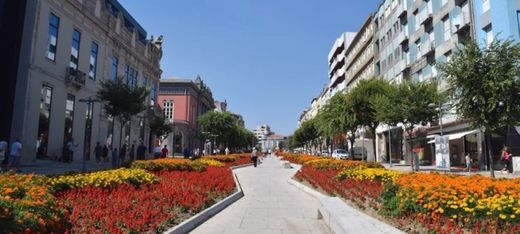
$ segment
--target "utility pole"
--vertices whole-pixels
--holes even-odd
[[[91,134],[92,122],[91,124],[92,119],[93,105],[96,102],[100,102],[100,100],[94,99],[90,96],[89,95],[88,99],[79,99],[78,102],[85,103],[87,104],[87,117],[85,130],[83,156],[82,167],[82,171],[85,172],[86,170],[86,158],[88,153],[90,149],[91,138]]]

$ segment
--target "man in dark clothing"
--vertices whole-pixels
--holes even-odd
[[[96,146],[95,147],[95,154],[96,162],[99,163],[100,163],[101,159],[102,151],[102,145],[101,147],[100,142],[97,142]]]
[[[102,155],[103,163],[108,162],[108,158],[109,150],[106,144],[103,147],[102,151]]]
[[[185,159],[189,158],[190,154],[190,151],[188,147],[187,148],[185,144],[184,146],[183,153]]]
[[[141,142],[137,149],[137,160],[145,160],[145,156],[147,148],[148,147],[144,146],[143,142]]]

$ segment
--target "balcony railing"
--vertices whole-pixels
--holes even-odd
[[[430,21],[432,20],[433,16],[431,9],[429,7],[425,7],[419,14],[419,18],[420,24],[425,24]]]
[[[70,67],[66,69],[65,80],[65,81],[67,85],[72,85],[76,87],[78,89],[85,85],[86,81],[86,73],[80,71],[76,69]]]
[[[471,22],[471,17],[469,12],[462,12],[455,18],[454,19],[452,23],[453,25],[453,32],[458,32],[465,28],[465,27],[470,26]]]

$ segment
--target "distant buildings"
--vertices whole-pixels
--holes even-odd
[[[227,108],[227,104],[228,105],[226,100],[222,101],[224,102],[219,101],[215,101],[215,111],[222,112],[228,112]],[[236,124],[242,127],[246,126],[245,125],[245,122],[242,115],[236,113],[230,112],[229,112],[232,116],[234,119]]]
[[[311,106],[303,111],[299,118],[298,125],[315,117],[321,108],[333,94],[339,91],[347,91],[353,88],[359,80],[378,78],[398,83],[404,80],[423,81],[431,80],[439,75],[435,64],[448,62],[463,40],[473,40],[485,47],[496,38],[520,40],[519,21],[520,2],[515,0],[383,0],[378,8],[368,16],[357,34],[344,33],[335,42],[327,59],[329,64],[328,85],[318,96],[312,99]],[[430,123],[429,125],[418,127],[412,136],[406,136],[401,126],[391,128],[387,126],[380,126],[375,137],[377,142],[375,151],[378,161],[392,152],[391,158],[397,162],[410,163],[410,156],[406,152],[417,153],[422,164],[432,164],[434,160],[434,145],[433,136],[441,133],[440,123]],[[478,161],[482,168],[489,168],[489,164],[482,155],[485,150],[484,142],[485,136],[478,130],[472,129],[467,121],[460,119],[451,109],[442,113],[443,133],[450,138],[450,153],[452,166],[463,165],[465,154],[470,154],[474,161]],[[515,129],[504,129],[503,136],[492,136],[493,148],[498,150],[504,143],[508,144],[513,154],[520,154],[520,136]],[[447,83],[441,79],[438,86],[442,91],[447,89]],[[412,137],[411,142],[406,142],[405,137]],[[390,130],[392,137],[388,138]],[[497,151],[492,155],[499,155]],[[496,157],[495,162],[500,161]]]
[[[262,124],[264,125],[257,126],[253,131],[253,132],[257,137],[260,146],[262,150],[275,150],[280,148],[278,147],[283,147],[287,146],[287,137],[273,133],[270,128],[268,124]]]
[[[214,102],[211,90],[210,90],[199,76],[194,80],[175,78],[162,79],[160,83],[158,100],[158,104],[161,108],[167,121],[173,123],[174,127],[174,132],[170,133],[163,141],[162,145],[167,145],[171,152],[181,154],[184,146],[193,149],[198,148],[203,149],[204,143],[197,134],[201,131],[197,118],[209,111],[215,110]]]
[[[91,1],[64,0],[60,1],[42,0],[36,1],[18,0],[16,1],[2,1],[0,9],[2,20],[1,29],[2,35],[10,35],[2,37],[2,52],[9,61],[0,66],[3,77],[1,88],[2,126],[0,128],[0,139],[12,141],[18,138],[22,143],[22,161],[33,161],[38,157],[60,160],[63,156],[66,143],[73,138],[78,145],[73,160],[80,160],[83,155],[90,156],[96,142],[119,147],[119,127],[112,132],[112,126],[120,124],[105,114],[100,103],[94,103],[90,111],[87,104],[81,101],[91,97],[95,99],[101,81],[121,79],[130,87],[143,86],[151,90],[145,105],[153,107],[156,101],[157,88],[161,73],[160,62],[162,55],[162,39],[150,39],[143,28],[117,0]],[[133,144],[141,140],[150,145],[153,139],[147,124],[147,113],[131,119],[131,123],[124,129],[122,143]]]

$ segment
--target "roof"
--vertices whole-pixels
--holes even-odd
[[[117,9],[113,9],[113,10],[117,10],[121,12],[126,20],[130,22],[133,26],[137,28],[137,31],[141,34],[146,38],[147,37],[147,33],[144,29],[132,16],[118,1],[119,0],[105,0]],[[112,12],[112,14],[118,13],[116,12]]]

